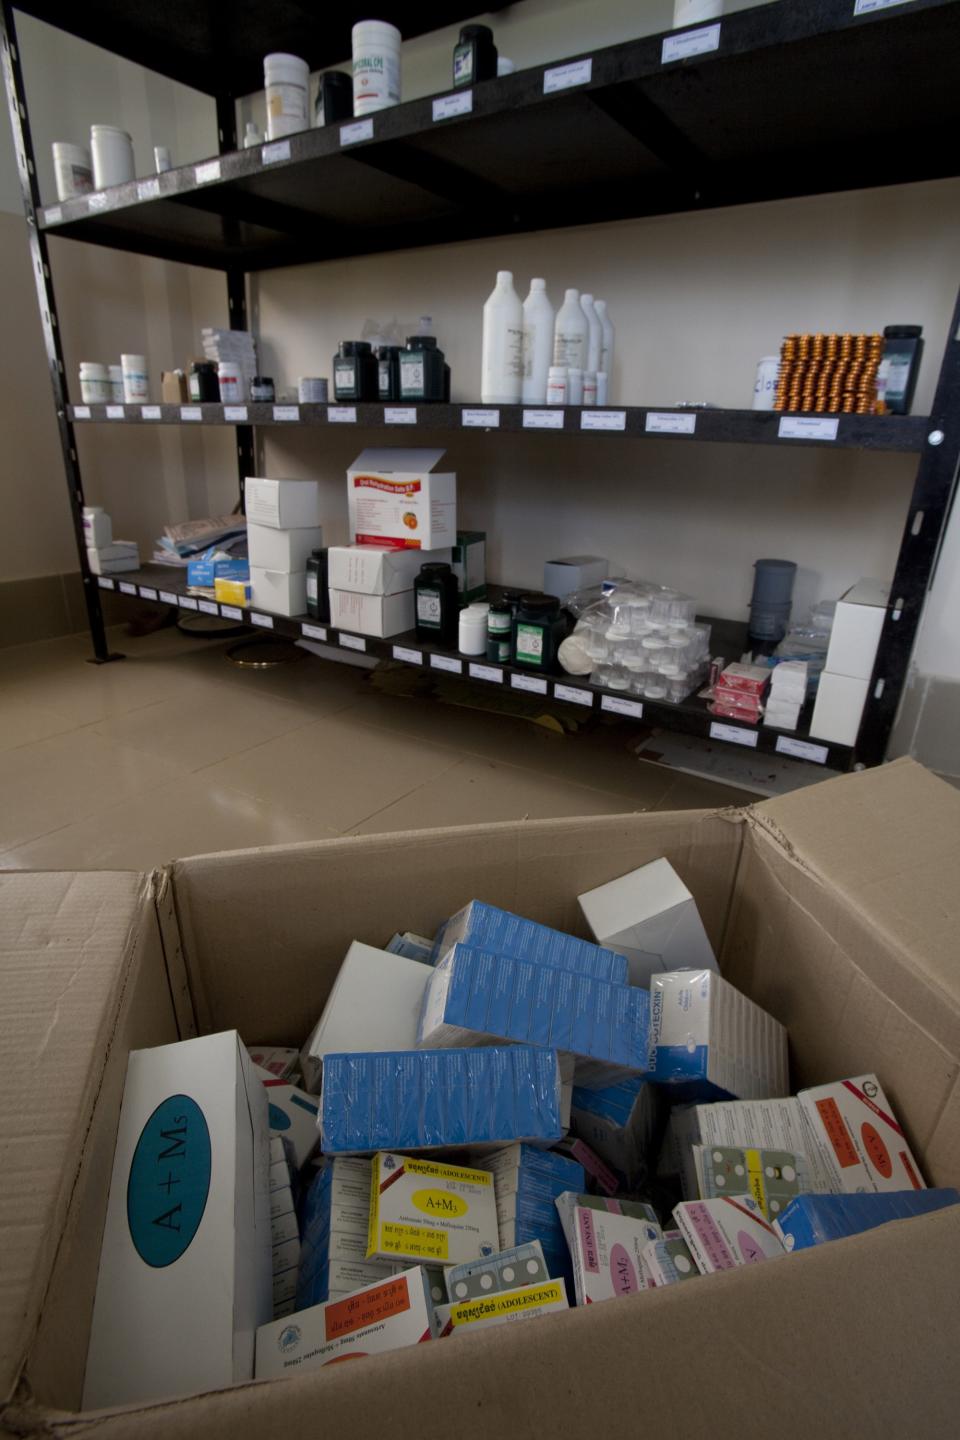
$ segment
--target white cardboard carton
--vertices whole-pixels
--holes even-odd
[[[579,903],[592,934],[598,943],[628,956],[630,984],[646,987],[654,973],[690,968],[717,970],[717,963],[693,897],[667,859],[661,858],[579,896]]]
[[[829,673],[869,681],[871,675],[890,596],[890,585],[877,579],[861,579],[837,601],[824,670]]]
[[[597,584],[609,575],[609,561],[603,558],[583,555],[545,561],[543,587],[544,593],[555,596],[562,601],[570,594]]]
[[[330,588],[374,596],[386,596],[412,590],[413,582],[424,563],[451,562],[452,550],[448,548],[431,551],[364,546],[333,546],[328,550],[328,580]]]
[[[278,572],[292,573],[305,571],[307,560],[313,550],[323,548],[323,531],[321,526],[316,526],[280,529],[272,526],[248,523],[247,530],[248,553],[250,566]]]
[[[840,744],[853,745],[856,740],[869,685],[869,680],[833,674],[825,671],[820,676],[810,728],[810,736]]]
[[[266,1089],[268,1105],[268,1120],[271,1136],[279,1138],[290,1146],[295,1167],[299,1170],[305,1165],[319,1144],[318,1105],[315,1099],[297,1086],[274,1076],[257,1066],[259,1075]]]
[[[363,451],[347,471],[350,537],[355,543],[425,551],[455,545],[457,532],[456,499],[456,475],[452,473],[435,473],[434,468],[445,453],[443,449],[376,448]]]
[[[787,1040],[785,1027],[714,971],[680,971],[654,976],[651,981],[649,1073],[654,1082],[675,1087],[672,1097],[690,1099],[767,1099],[785,1095],[788,1090]]]
[[[306,572],[302,571],[292,573],[278,570],[269,570],[251,566],[250,573],[252,605],[283,616],[298,616],[306,614]]]
[[[249,524],[277,529],[314,528],[321,524],[319,482],[311,479],[274,479],[249,476],[245,481],[244,494],[247,520]]]
[[[272,1315],[272,1274],[266,1093],[235,1030],[130,1053],[101,1254],[84,1389],[86,1407],[122,1405],[231,1384],[252,1377],[255,1330]]]
[[[411,630],[414,625],[414,593],[412,589],[389,595],[370,595],[331,588],[329,592],[331,624],[335,627],[375,638],[385,638]]]
[[[913,1156],[901,1126],[875,1075],[867,1074],[799,1092],[798,1099],[803,1117],[822,1161],[831,1174],[834,1190],[843,1193],[866,1191],[894,1191],[925,1188],[918,1164]]]

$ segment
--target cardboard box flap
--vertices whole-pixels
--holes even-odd
[[[901,950],[905,962],[948,999],[953,1010],[960,1008],[960,793],[915,762],[904,759],[882,767],[850,775],[752,806],[751,815],[783,845],[793,859],[842,895],[855,911]]]
[[[133,873],[9,873],[0,874],[0,1077],[3,1097],[0,1136],[4,1181],[0,1205],[4,1260],[0,1289],[0,1383],[5,1398],[11,1393],[40,1313],[78,1167],[130,955],[152,895],[150,878]]]
[[[378,472],[402,472],[407,473],[432,471],[446,452],[443,448],[372,447],[362,451],[350,465],[350,471],[367,470]]]

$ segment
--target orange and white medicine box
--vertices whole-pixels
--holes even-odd
[[[347,472],[350,539],[354,544],[403,549],[430,550],[455,545],[457,530],[456,499],[456,474],[433,471],[445,452],[441,449],[367,449],[359,455]]]
[[[926,1187],[903,1131],[875,1075],[869,1074],[799,1092],[802,1115],[823,1162],[831,1173],[836,1189],[845,1193],[864,1191],[899,1191]]]
[[[373,1157],[367,1258],[387,1260],[408,1259],[413,1263],[453,1265],[491,1255],[500,1250],[494,1183],[490,1172],[380,1151]]]
[[[257,1330],[255,1379],[267,1379],[317,1368],[345,1359],[385,1352],[431,1340],[431,1303],[425,1269],[417,1267],[367,1286],[350,1295],[296,1312],[291,1316],[262,1326]]]

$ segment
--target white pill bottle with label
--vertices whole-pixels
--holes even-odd
[[[521,401],[523,374],[523,306],[514,287],[512,271],[499,271],[496,286],[484,305],[483,318],[481,378],[481,399],[484,404],[515,404]]]

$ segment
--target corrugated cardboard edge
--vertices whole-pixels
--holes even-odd
[[[39,1325],[51,1279],[63,1241],[66,1221],[80,1174],[91,1123],[116,1032],[118,1017],[132,972],[144,911],[154,907],[154,885],[152,875],[142,875],[122,946],[122,960],[117,972],[102,1044],[97,1046],[97,1057],[88,1072],[83,1101],[84,1130],[75,1148],[75,1160],[69,1171],[63,1173],[60,1187],[55,1197],[52,1222],[49,1228],[46,1251],[39,1256],[29,1293],[25,1296],[18,1352],[2,1358],[2,1389],[5,1400],[9,1400],[21,1384],[22,1371]],[[2,1423],[6,1424],[6,1410]]]
[[[172,866],[166,866],[154,871],[151,877],[160,936],[173,1007],[181,1037],[185,1039],[198,1035],[197,1012],[186,963],[180,926],[176,910],[175,893],[172,880]]]

